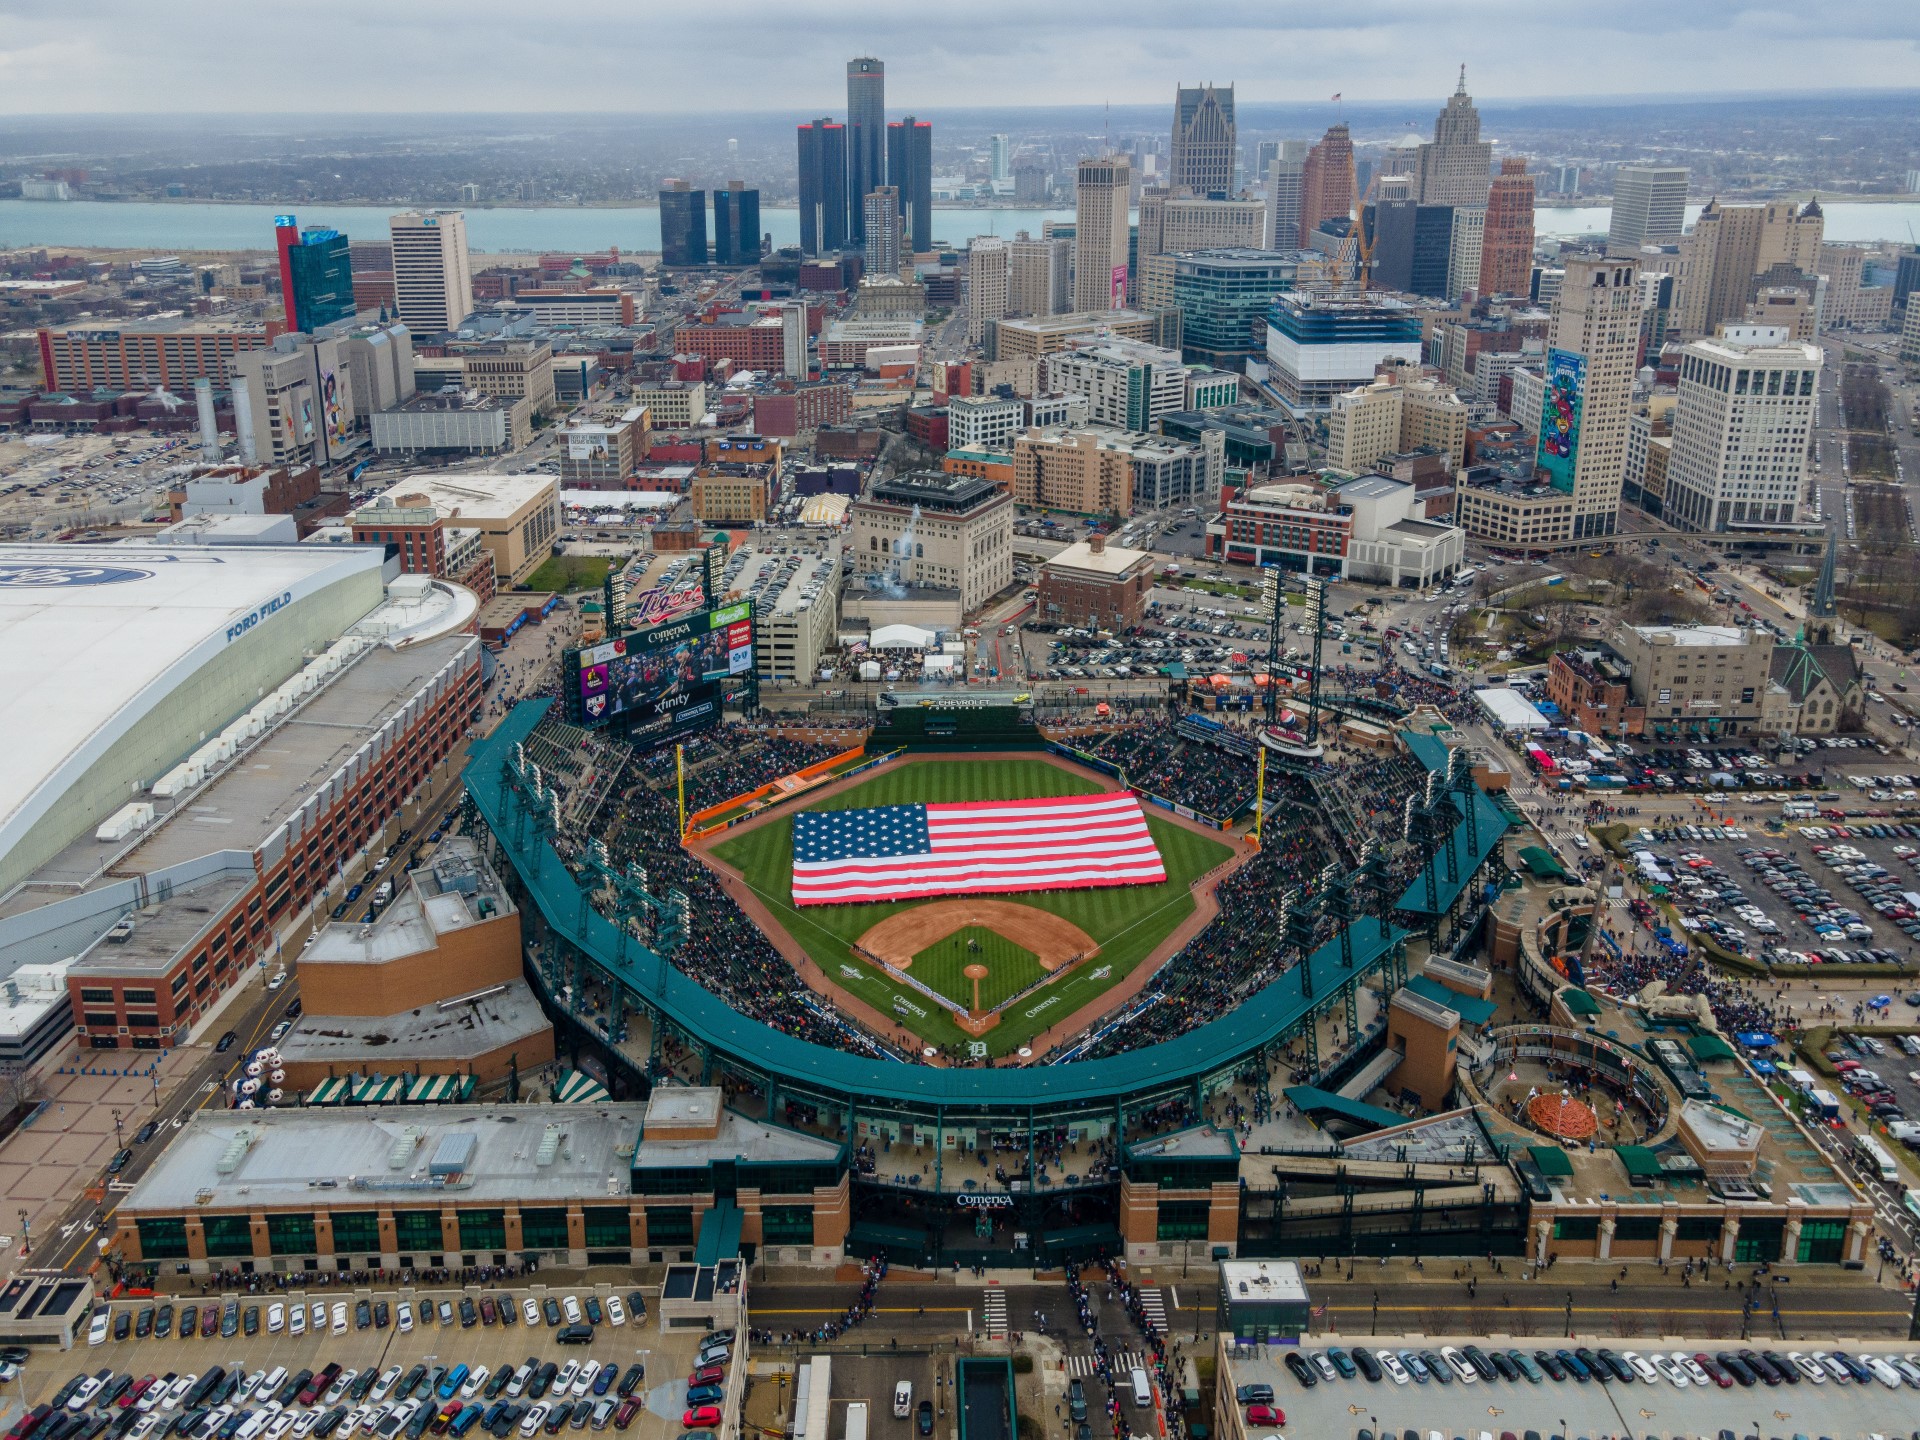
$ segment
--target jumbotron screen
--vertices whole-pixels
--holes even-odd
[[[636,632],[575,652],[570,666],[580,722],[590,728],[624,718],[631,738],[666,742],[718,720],[723,681],[751,673],[754,663],[752,601],[745,601],[715,609],[702,610],[669,623]]]

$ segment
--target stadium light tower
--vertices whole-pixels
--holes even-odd
[[[1306,602],[1304,619],[1311,636],[1311,652],[1306,740],[1309,747],[1317,742],[1320,720],[1322,653],[1325,629],[1325,580],[1310,576],[1304,582]]]

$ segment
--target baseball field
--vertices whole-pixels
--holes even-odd
[[[1147,810],[1148,824],[1167,871],[1167,881],[1153,885],[1027,893],[1000,898],[1015,903],[981,905],[982,921],[932,924],[926,944],[908,940],[890,960],[946,1000],[968,1009],[976,978],[983,1006],[992,1007],[1026,989],[977,1040],[944,1005],[855,952],[854,945],[884,921],[930,905],[953,909],[960,901],[929,900],[798,908],[791,903],[792,819],[784,815],[712,847],[713,856],[738,872],[787,931],[833,981],[929,1044],[957,1047],[964,1055],[970,1043],[984,1044],[990,1057],[1010,1052],[1124,979],[1193,910],[1192,883],[1234,854],[1232,847]],[[1033,758],[917,759],[886,766],[861,783],[807,808],[842,809],[895,804],[1026,798],[1100,791],[1094,779]],[[1074,926],[1094,943],[1097,952],[1044,983]],[[1045,912],[1029,936],[1016,915],[1019,906]]]

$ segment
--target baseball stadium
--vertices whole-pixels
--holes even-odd
[[[659,744],[657,730],[585,726],[545,700],[521,704],[474,752],[467,783],[527,918],[529,966],[576,1062],[602,1072],[616,1097],[673,1085],[718,1086],[731,1110],[814,1143],[811,1163],[688,1166],[646,1196],[649,1244],[668,1255],[726,1217],[771,1257],[820,1263],[881,1252],[903,1264],[1054,1264],[1098,1254],[1514,1252],[1526,1242],[1525,1196],[1500,1143],[1463,1111],[1419,1143],[1428,1164],[1353,1165],[1363,1141],[1389,1157],[1409,1116],[1342,1097],[1371,1092],[1409,1043],[1389,1035],[1396,997],[1410,994],[1409,959],[1440,967],[1465,948],[1509,877],[1502,846],[1512,815],[1480,787],[1441,715],[1349,711],[1380,747],[1338,764],[1262,747],[1182,704],[1092,718],[1051,715],[1027,693],[972,691],[891,695],[867,711],[758,717]]]

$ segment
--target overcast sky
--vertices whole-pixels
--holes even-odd
[[[0,112],[526,111],[835,112],[844,107],[843,61],[863,52],[886,60],[889,108],[1159,102],[1178,80],[1235,82],[1245,102],[1429,97],[1451,91],[1458,63],[1468,62],[1470,89],[1481,98],[1628,95],[1914,87],[1920,68],[1920,3],[1786,5],[1782,0],[1354,0],[1342,5],[1319,0],[968,0],[952,7],[876,0],[641,0],[609,5],[531,6],[520,0],[173,0],[0,0]]]

